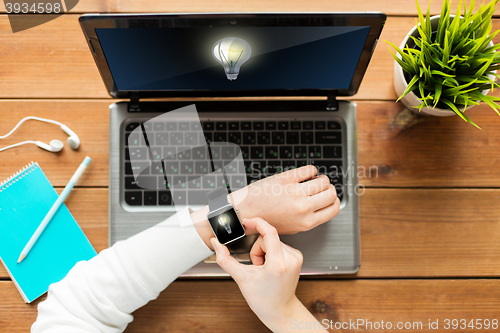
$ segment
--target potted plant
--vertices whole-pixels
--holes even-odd
[[[492,25],[491,19],[498,0],[493,0],[489,4],[480,6],[477,12],[473,14],[474,0],[472,0],[468,11],[464,0],[460,0],[456,14],[451,16],[450,10],[451,0],[444,0],[440,15],[430,17],[430,2],[425,18],[417,1],[418,18],[416,26],[407,34],[400,47],[385,41],[395,49],[396,53],[390,50],[395,60],[395,69],[394,84],[396,93],[401,101],[408,109],[436,116],[448,116],[456,114],[466,121],[479,128],[463,111],[483,101],[499,114],[500,105],[496,103],[500,98],[487,95],[490,89],[500,86],[495,81],[496,71],[500,66],[500,54],[495,51],[500,48],[500,44],[493,45],[492,40],[500,31],[491,33]],[[463,14],[460,13],[463,6]]]

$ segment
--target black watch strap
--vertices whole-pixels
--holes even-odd
[[[228,204],[228,202],[227,198],[228,192],[226,187],[221,187],[207,193],[207,195],[209,206],[209,211],[211,212],[216,210]]]

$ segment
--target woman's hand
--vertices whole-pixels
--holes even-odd
[[[338,214],[340,206],[340,201],[337,197],[335,187],[330,183],[329,178],[325,175],[313,178],[317,173],[316,167],[308,165],[272,176],[253,183],[229,195],[233,204],[237,208],[242,219],[260,217],[276,228],[279,234],[291,234],[309,230],[329,220]]]
[[[340,206],[340,201],[337,197],[335,187],[331,185],[328,177],[324,175],[315,178],[317,172],[316,167],[309,165],[272,176],[253,183],[228,195],[228,201],[232,203],[239,212],[240,219],[248,219],[256,217],[260,217],[276,228],[279,234],[291,234],[309,230],[329,220],[338,214]],[[210,240],[214,235],[207,218],[210,209],[206,206],[199,210],[191,213],[191,217],[198,233],[208,247],[213,250]],[[245,234],[250,235],[257,231],[248,228]]]
[[[217,257],[217,262],[227,273],[231,275],[238,285],[249,306],[262,322],[274,332],[283,332],[291,330],[290,321],[294,319],[301,322],[316,322],[316,320],[295,296],[295,292],[298,282],[303,259],[301,252],[281,242],[276,229],[261,218],[243,220],[246,227],[261,234],[252,247],[250,254],[253,265],[243,265],[231,256],[226,246],[220,244],[215,237],[210,240],[215,249]],[[326,332],[322,328],[317,331]]]

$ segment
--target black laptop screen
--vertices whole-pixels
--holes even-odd
[[[118,90],[140,91],[177,90],[252,90],[287,89],[345,89],[349,87],[370,29],[370,26],[330,26],[328,27],[276,27],[186,28],[101,28],[95,29],[105,57]]]

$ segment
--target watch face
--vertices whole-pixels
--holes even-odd
[[[245,232],[243,227],[233,207],[230,206],[227,210],[220,213],[216,215],[209,216],[208,219],[217,238],[221,244],[225,244],[244,236]]]

